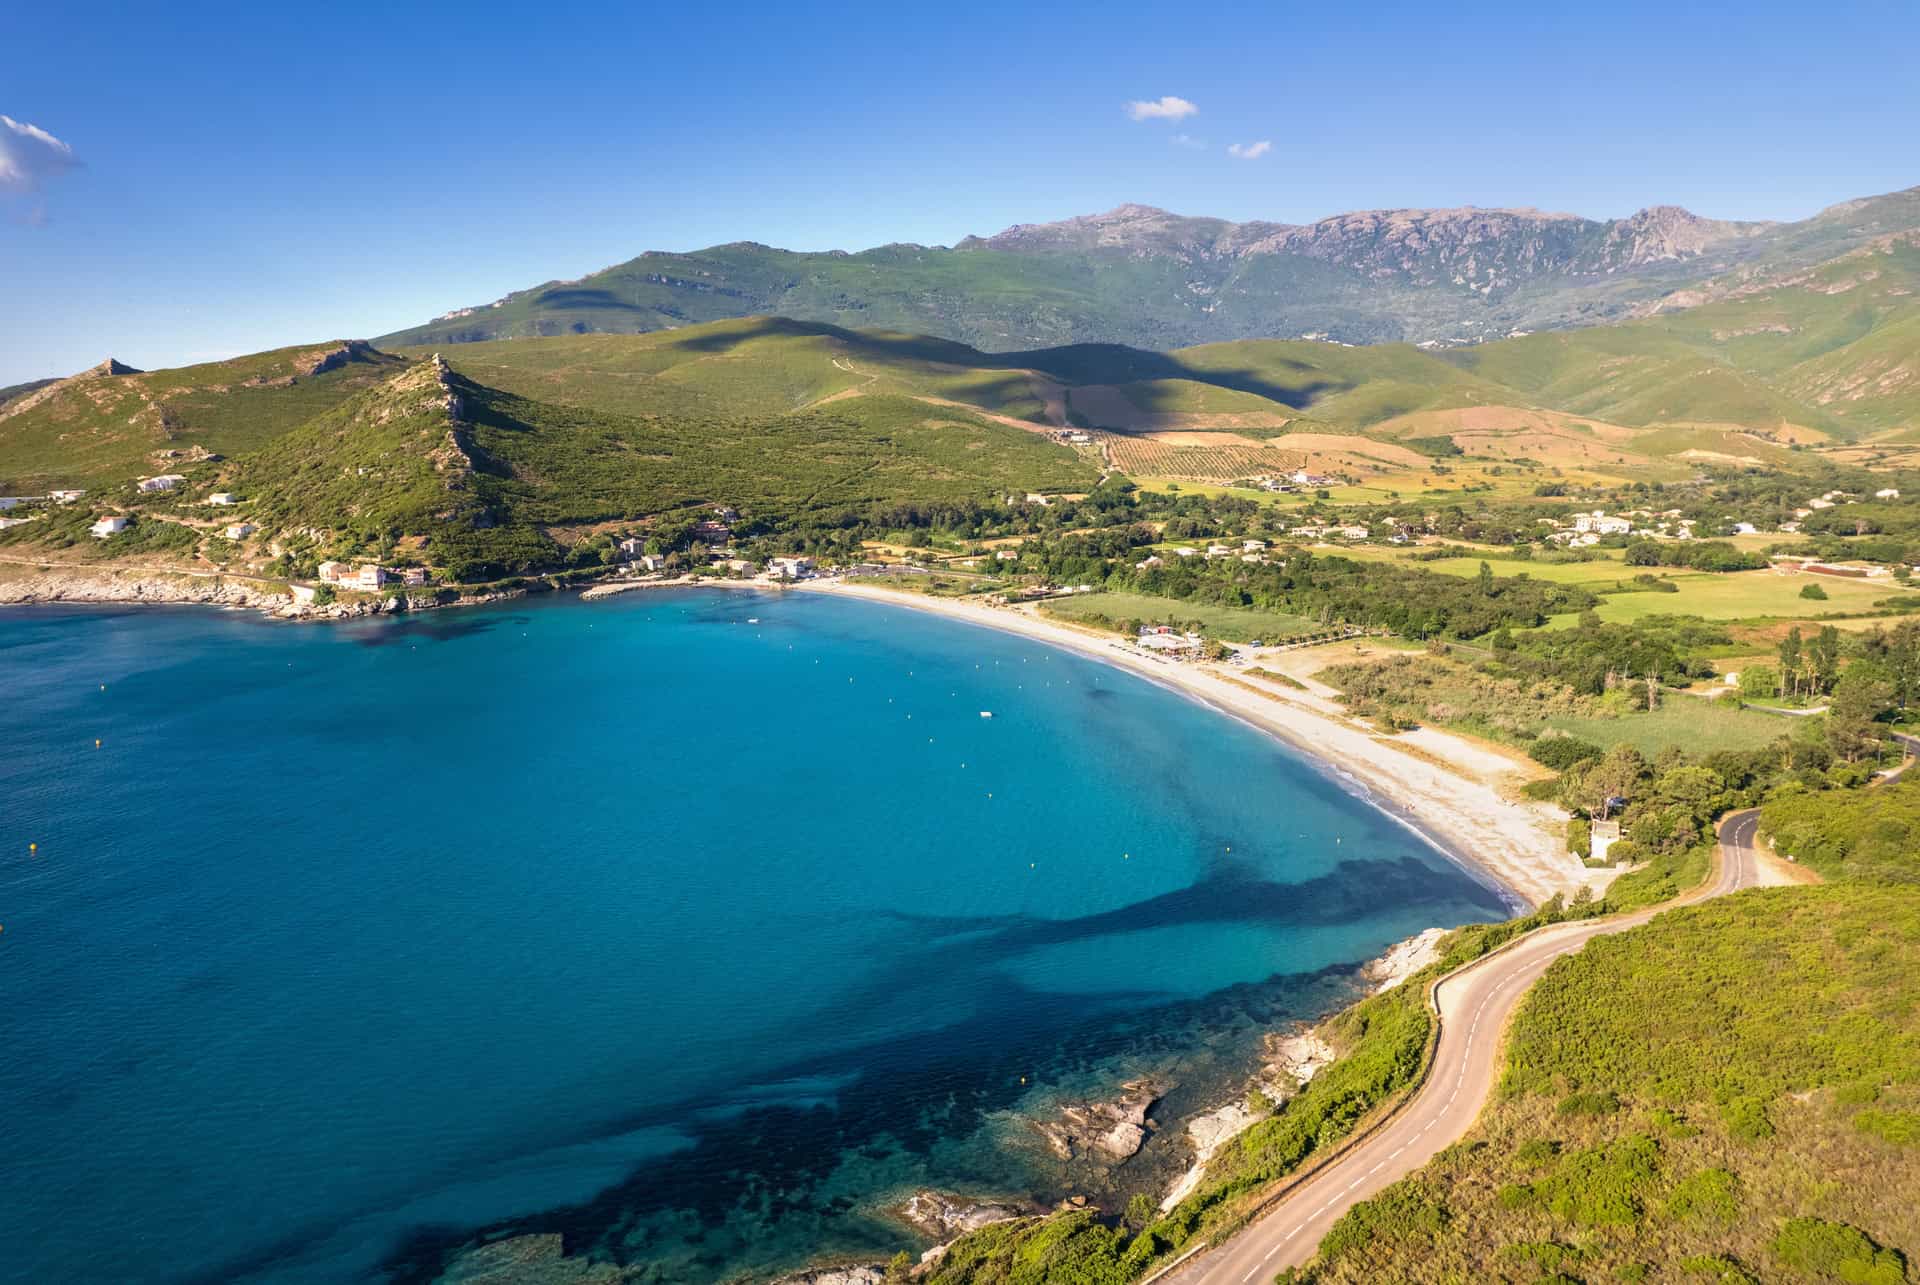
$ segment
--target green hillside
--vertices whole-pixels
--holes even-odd
[[[739,509],[743,529],[769,532],[838,521],[836,516],[904,505],[979,503],[1013,492],[1088,490],[1099,476],[1080,456],[1035,434],[958,409],[885,394],[794,411],[641,413],[532,398],[422,360],[397,377],[230,463],[216,482],[251,498],[247,517],[290,547],[414,556],[459,580],[481,580],[565,563],[574,556],[572,532],[608,523],[641,527],[693,518],[718,504]],[[783,397],[792,385],[772,377],[763,385]]]
[[[70,379],[53,382],[0,404],[0,492],[35,493],[56,487],[92,487],[178,468],[178,461],[252,449],[384,379],[402,367],[402,360],[357,342],[338,342],[268,351],[221,362],[153,372],[132,372],[112,361]]]
[[[1518,331],[1615,322],[1731,269],[1785,272],[1828,260],[1887,234],[1920,227],[1920,190],[1860,200],[1790,225],[1705,220],[1671,207],[1644,210],[1627,219],[1595,220],[1528,210],[1367,210],[1301,226],[1191,218],[1135,204],[1054,224],[1022,225],[947,247],[894,244],[859,252],[795,252],[744,241],[686,253],[653,252],[571,281],[552,281],[385,336],[389,346],[430,345],[591,332],[649,332],[772,313],[836,325],[939,335],[995,353],[1093,342],[1158,350],[1247,338],[1313,335],[1352,343],[1489,340]]]

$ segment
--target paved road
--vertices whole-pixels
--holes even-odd
[[[1249,1285],[1270,1280],[1280,1269],[1310,1262],[1321,1239],[1348,1208],[1413,1172],[1466,1133],[1478,1117],[1499,1072],[1500,1033],[1530,985],[1553,961],[1576,950],[1593,937],[1635,928],[1668,905],[1601,920],[1555,925],[1524,937],[1518,944],[1446,977],[1435,991],[1440,1013],[1440,1035],[1431,1073],[1412,1099],[1383,1126],[1335,1160],[1300,1183],[1226,1245],[1203,1254],[1170,1275],[1170,1285]],[[1753,846],[1759,811],[1749,810],[1728,815],[1719,825],[1720,859],[1710,883],[1681,901],[1697,901],[1754,886],[1760,881]]]

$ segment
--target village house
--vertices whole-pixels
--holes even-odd
[[[731,529],[726,523],[712,520],[705,520],[696,525],[693,532],[694,538],[707,544],[725,544],[731,541],[732,535]]]
[[[400,572],[402,583],[408,586],[421,586],[429,582],[429,568],[415,566],[403,568]]]
[[[995,550],[994,556],[996,561],[1014,561],[1018,559],[1019,555],[1018,550],[1005,549]]]
[[[1205,641],[1197,634],[1178,632],[1169,626],[1144,626],[1136,640],[1138,646],[1161,655],[1176,659],[1188,659],[1200,655]]]
[[[1205,556],[1209,559],[1220,558],[1230,556],[1234,551],[1224,544],[1213,543],[1208,546]]]
[[[631,537],[619,541],[616,546],[617,550],[629,561],[638,559],[645,552],[645,541],[637,537]]]
[[[237,497],[231,493],[220,492],[209,495],[207,502],[209,505],[220,506],[231,506],[238,503]]]
[[[1241,546],[1243,552],[1257,552],[1264,551],[1268,546],[1266,541],[1262,540],[1249,538],[1242,541]]]
[[[1050,507],[1051,503],[1051,499],[1047,496],[1043,494],[1030,492],[1025,494],[1024,498],[1025,502],[1039,505],[1043,507]]]
[[[153,493],[170,491],[186,479],[183,475],[166,474],[140,480],[137,485],[137,489],[143,493]]]
[[[1157,555],[1149,555],[1148,557],[1140,561],[1135,564],[1136,568],[1143,569],[1148,569],[1164,565],[1164,559]]]
[[[663,555],[642,553],[632,561],[643,570],[649,572],[658,572],[666,569],[666,560]]]
[[[251,535],[258,529],[254,524],[247,522],[233,523],[226,527],[224,533],[226,539],[233,540],[239,540]]]
[[[95,538],[104,539],[128,529],[131,520],[123,516],[112,516],[99,519],[90,526],[89,533]]]
[[[60,503],[68,503],[75,502],[86,494],[86,489],[58,489],[49,492],[49,500]]]
[[[718,505],[713,510],[715,518],[722,522],[731,523],[739,517],[737,510],[728,505]]]
[[[1198,550],[1192,547],[1186,546],[1177,546],[1172,551],[1177,557],[1184,558],[1190,558],[1198,555]]]

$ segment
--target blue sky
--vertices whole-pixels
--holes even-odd
[[[415,5],[397,16],[308,6],[17,6],[8,19],[0,130],[0,384],[78,370],[109,355],[149,368],[311,340],[375,334],[551,278],[576,276],[645,251],[751,239],[797,248],[858,248],[900,239],[934,243],[1138,201],[1196,214],[1295,221],[1379,206],[1532,205],[1607,217],[1670,201],[1716,217],[1801,218],[1834,201],[1920,184],[1920,98],[1912,77],[1920,4],[1884,3],[1605,6],[1373,4],[790,5],[485,4]],[[1134,120],[1126,105],[1173,97],[1194,112]]]

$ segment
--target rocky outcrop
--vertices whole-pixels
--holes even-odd
[[[1123,1083],[1119,1096],[1107,1101],[1074,1103],[1061,1107],[1055,1120],[1039,1122],[1034,1126],[1059,1158],[1070,1161],[1081,1155],[1121,1162],[1133,1156],[1143,1143],[1150,1125],[1146,1115],[1165,1089],[1148,1078]]]
[[[323,349],[301,353],[293,359],[295,374],[304,377],[310,377],[344,366],[356,357],[372,353],[373,349],[370,343],[360,340],[346,340]]]
[[[34,390],[0,405],[0,420],[27,412],[57,396],[81,382],[115,376],[137,375],[145,373],[110,357],[100,363],[71,377],[49,381]]]
[[[915,1193],[889,1212],[921,1233],[942,1242],[989,1225],[1026,1216],[1034,1211],[1010,1201],[985,1200],[949,1193],[928,1190]]]
[[[773,1285],[882,1285],[886,1278],[886,1269],[879,1265],[854,1265],[812,1269],[780,1278]]]
[[[1200,1186],[1209,1161],[1229,1142],[1264,1117],[1265,1112],[1297,1095],[1336,1055],[1332,1046],[1313,1029],[1303,1027],[1267,1035],[1260,1069],[1247,1095],[1188,1121],[1186,1132],[1194,1150],[1194,1160],[1161,1201],[1162,1212],[1171,1209]]]
[[[1440,943],[1448,931],[1435,926],[1396,944],[1383,955],[1364,966],[1361,971],[1362,978],[1370,984],[1375,994],[1394,988],[1438,959]]]

